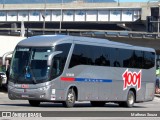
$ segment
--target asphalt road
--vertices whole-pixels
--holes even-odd
[[[35,120],[39,120],[38,116],[39,117],[43,117],[39,119],[45,119],[45,117],[55,117],[55,120],[60,118],[64,120],[69,119],[73,120],[73,117],[77,117],[76,119],[80,120],[83,119],[89,120],[93,118],[97,120],[102,119],[120,119],[121,117],[125,117],[122,119],[126,120],[131,119],[135,119],[138,117],[143,120],[143,117],[146,117],[151,120],[151,119],[155,120],[160,119],[160,101],[160,97],[155,97],[153,101],[149,102],[140,103],[136,103],[133,108],[126,108],[120,107],[116,104],[111,103],[107,103],[104,107],[92,107],[89,102],[76,102],[76,104],[74,108],[65,108],[59,103],[43,103],[38,107],[31,107],[26,100],[12,100],[8,99],[8,97],[7,93],[0,92],[0,119],[5,117],[3,116],[2,118],[2,113],[3,112],[12,112],[12,117],[16,118],[16,120],[20,119],[22,117],[26,118],[26,116],[33,117],[37,117],[33,119]],[[159,118],[156,117],[156,113],[159,117]],[[6,114],[7,113],[3,113],[3,114]]]

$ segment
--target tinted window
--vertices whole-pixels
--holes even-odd
[[[119,52],[117,48],[111,48],[110,53],[110,59],[111,65],[109,66],[114,67],[120,67],[120,63],[118,57]]]
[[[144,69],[148,69],[154,66],[155,60],[155,54],[152,52],[144,52]]]
[[[136,63],[135,68],[143,68],[143,53],[145,52],[139,51],[135,51],[135,56],[136,54],[135,61]]]
[[[105,61],[105,58],[103,54],[103,52],[101,48],[102,47],[94,47],[94,51],[96,51],[92,53],[94,53],[94,65],[100,66],[104,66],[103,65]]]
[[[75,45],[75,46],[72,56],[71,61],[69,66],[70,68],[77,65],[93,65],[94,63],[94,59],[92,58],[94,55],[95,54],[92,47],[91,46],[79,45]],[[92,51],[94,52],[91,52]]]
[[[67,58],[71,45],[72,44],[59,44],[61,45],[56,45],[55,50],[56,51],[62,51],[62,53],[55,55],[53,59],[51,70],[51,79],[52,79],[60,75],[61,74],[62,74],[64,68]]]
[[[120,51],[122,62],[123,60],[123,67],[131,68],[135,66],[135,61],[134,57],[135,59],[135,54],[133,50],[131,50],[121,49]]]
[[[110,64],[109,56],[110,50],[109,48],[101,47],[97,46],[81,45],[75,45],[71,59],[71,61],[69,67],[69,68],[73,67],[77,65],[90,65],[105,66],[109,66]]]
[[[102,61],[102,65],[105,66],[110,66],[110,56],[111,48],[104,47],[100,48],[102,49],[102,57],[101,55]]]
[[[150,52],[145,52],[134,50],[123,49],[117,48],[113,48],[96,46],[84,45],[75,45],[71,59],[70,63],[69,68],[79,65],[89,65],[104,66],[119,67],[130,68],[149,69],[149,68],[154,67],[155,54]]]

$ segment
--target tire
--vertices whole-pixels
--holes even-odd
[[[91,105],[95,107],[103,107],[105,104],[105,102],[103,101],[90,101]]]
[[[32,106],[37,107],[40,105],[40,101],[33,100],[29,100],[29,104]]]
[[[66,101],[63,102],[63,106],[69,108],[74,107],[76,99],[75,91],[73,89],[69,89],[67,95]]]
[[[135,96],[134,92],[130,90],[128,93],[127,100],[128,101],[124,102],[124,107],[129,107],[129,108],[133,107],[133,106],[135,102]]]

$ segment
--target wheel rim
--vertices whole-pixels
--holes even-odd
[[[134,98],[133,94],[129,94],[128,98],[128,102],[131,106],[134,102]]]
[[[68,102],[70,103],[74,103],[74,97],[73,93],[69,93],[68,96]]]

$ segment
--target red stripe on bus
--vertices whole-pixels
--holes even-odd
[[[75,81],[75,78],[62,77],[61,76],[61,80],[66,81]]]

